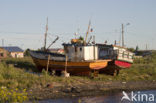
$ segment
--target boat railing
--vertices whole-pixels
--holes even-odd
[[[116,50],[117,55],[117,59],[120,59],[121,60],[133,62],[133,53],[132,53],[128,51]]]

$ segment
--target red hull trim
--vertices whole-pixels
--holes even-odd
[[[131,63],[130,63],[123,61],[115,60],[115,65],[116,65],[122,68],[130,68],[131,67]]]

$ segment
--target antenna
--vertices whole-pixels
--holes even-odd
[[[46,44],[47,38],[48,26],[48,18],[47,16],[47,21],[45,34],[44,46],[44,50],[46,50]]]
[[[92,37],[91,35],[88,41],[88,45],[89,44],[92,38]]]
[[[75,33],[75,39],[77,39],[77,35],[78,35],[80,30],[79,27]]]
[[[117,41],[115,39],[114,44],[115,45],[117,45]]]

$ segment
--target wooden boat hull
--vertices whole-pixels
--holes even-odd
[[[114,73],[117,73],[118,74],[120,69],[126,69],[131,67],[132,63],[127,62],[125,61],[116,60],[109,62],[107,67],[100,70],[99,69],[99,73],[109,74],[113,75],[117,75]]]
[[[99,70],[106,67],[108,63],[108,60],[96,60],[94,61],[78,61],[72,62],[74,61],[68,61],[66,67],[67,65],[67,72],[71,74],[72,75],[89,75],[90,72],[94,70]],[[54,71],[53,70],[57,72],[60,72],[65,70],[65,62],[63,59],[62,61],[54,60],[50,59],[49,62],[48,70],[49,69],[50,71]],[[48,58],[42,58],[40,57],[39,59],[37,55],[40,55],[41,57],[41,53],[36,53],[34,57],[34,54],[32,55],[31,56],[37,68],[41,71],[42,69],[46,69],[47,68]],[[44,55],[46,55],[45,53]]]

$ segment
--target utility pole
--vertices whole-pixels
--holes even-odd
[[[148,47],[146,43],[146,50],[148,50]]]
[[[2,48],[4,45],[4,39],[2,39]]]
[[[127,26],[131,24],[129,23],[125,24],[127,25],[122,24],[122,47],[124,47],[125,46],[124,41],[124,26]]]
[[[122,23],[122,47],[124,47],[124,25]]]

